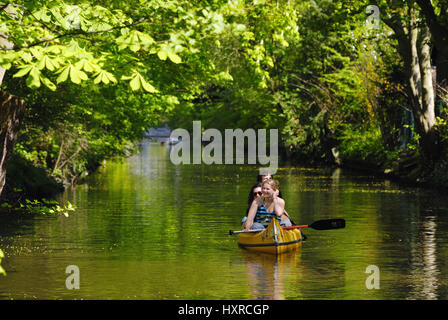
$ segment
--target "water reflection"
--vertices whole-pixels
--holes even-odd
[[[341,174],[342,171],[341,168],[336,168],[333,172],[331,176],[331,180],[332,184],[331,183],[332,188],[337,188],[339,186]]]
[[[297,273],[297,267],[300,261],[301,249],[279,255],[267,254],[252,252],[244,249],[240,249],[243,258],[250,290],[250,299],[277,300],[285,300],[285,282],[290,280],[287,275]]]
[[[411,266],[412,290],[408,299],[437,299],[438,297],[437,290],[439,286],[439,278],[440,274],[437,262],[437,252],[436,233],[437,225],[435,216],[425,216],[422,223],[419,235],[412,249]]]
[[[8,275],[0,278],[0,298],[29,298],[52,299],[58,298],[107,299],[115,298],[168,299],[447,299],[448,293],[448,206],[446,195],[424,190],[399,186],[392,182],[370,176],[351,173],[338,169],[280,166],[276,175],[292,219],[299,224],[308,224],[321,219],[344,218],[347,224],[345,229],[325,231],[305,230],[307,238],[299,252],[279,256],[263,255],[239,249],[236,238],[228,235],[228,229],[237,230],[247,207],[247,195],[257,176],[258,167],[246,165],[172,165],[169,156],[169,147],[154,143],[144,143],[140,154],[121,162],[109,162],[83,184],[69,190],[62,195],[61,200],[73,202],[79,209],[69,217],[28,216],[24,218],[10,218],[0,215],[0,246],[7,256],[1,261]],[[65,287],[65,267],[72,264],[80,266],[82,283],[79,291],[68,291]],[[366,277],[365,270],[368,265],[378,265],[381,273],[381,290],[368,290],[365,285]]]

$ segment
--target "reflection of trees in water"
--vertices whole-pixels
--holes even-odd
[[[437,290],[439,287],[439,280],[440,272],[437,265],[436,234],[437,224],[435,220],[436,216],[426,216],[422,223],[422,227],[416,242],[411,249],[411,285],[413,289],[410,293],[409,299],[438,299]]]

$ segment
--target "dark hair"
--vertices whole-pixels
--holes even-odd
[[[257,188],[261,188],[262,185],[260,183],[256,183],[258,184],[253,185],[250,191],[248,198],[248,207],[246,211],[246,216],[247,216],[251,205],[254,199],[253,192],[253,190]]]

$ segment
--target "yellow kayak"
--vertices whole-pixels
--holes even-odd
[[[250,250],[267,253],[279,254],[300,248],[302,244],[303,236],[301,231],[299,228],[286,230],[281,227],[277,219],[272,219],[270,223],[266,229],[260,232],[247,232],[238,234],[238,242],[239,246]]]

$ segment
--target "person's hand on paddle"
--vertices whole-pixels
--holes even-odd
[[[248,232],[251,228],[253,223],[249,222],[246,220],[244,224],[243,232],[244,230],[244,232]]]

